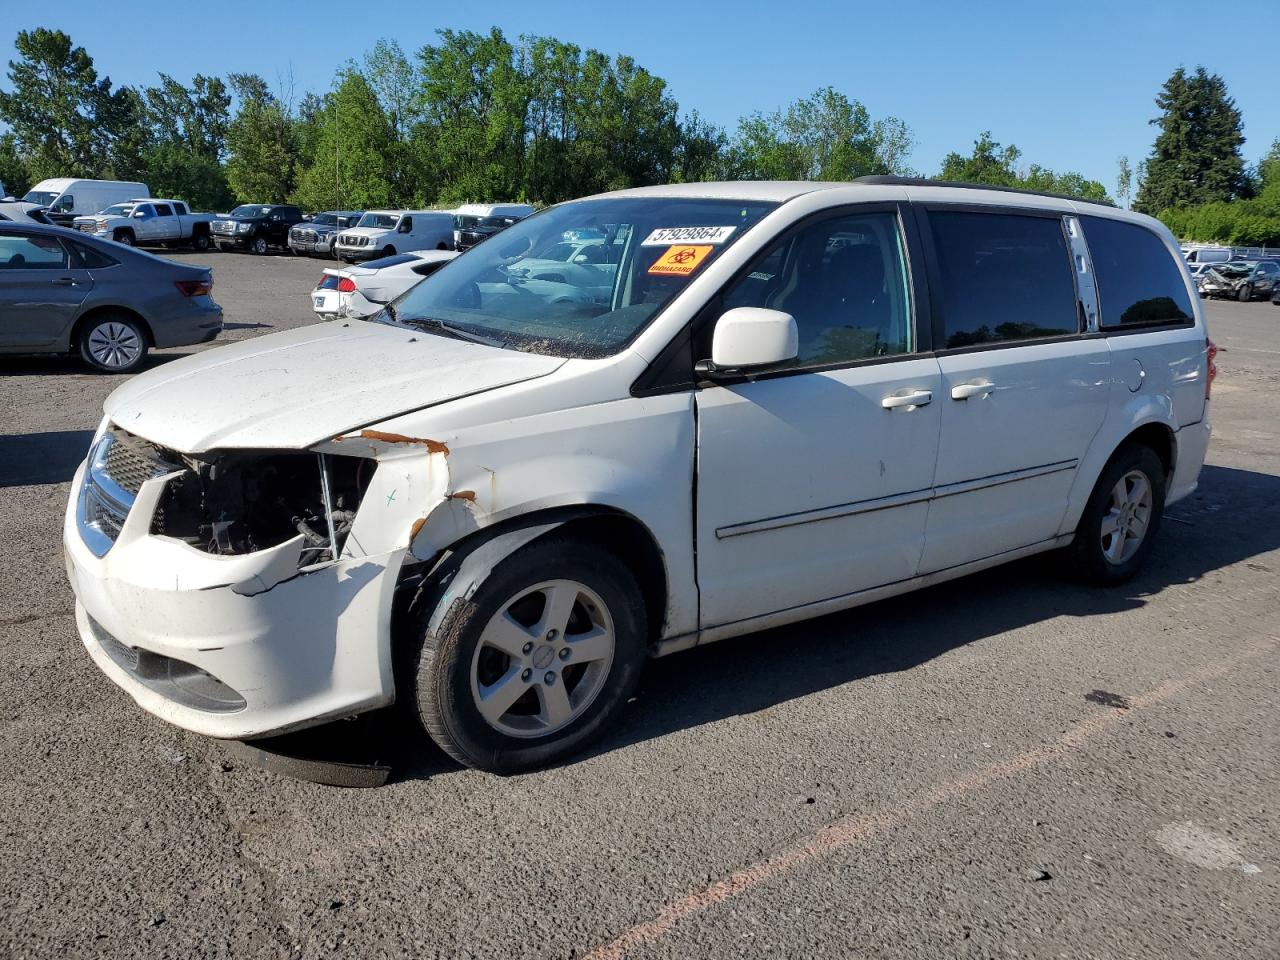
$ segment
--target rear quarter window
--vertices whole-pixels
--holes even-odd
[[[1163,325],[1185,325],[1193,322],[1193,309],[1182,273],[1170,251],[1156,234],[1142,226],[1102,217],[1080,216],[1098,287],[1102,330]]]

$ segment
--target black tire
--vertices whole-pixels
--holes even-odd
[[[441,251],[446,251],[448,248],[444,242],[439,242],[436,247],[436,250]]]
[[[77,334],[76,348],[86,364],[97,371],[116,374],[126,374],[134,372],[144,363],[149,349],[149,339],[143,326],[134,318],[122,313],[105,312],[95,315],[82,324]],[[110,349],[110,344],[117,344],[116,350]]]
[[[117,230],[113,235],[114,241],[126,246],[134,246],[136,241],[131,230]]]
[[[395,255],[396,251],[394,247],[389,245],[381,251],[381,257],[390,257]]]
[[[599,546],[564,538],[538,540],[507,558],[492,571],[469,599],[454,598],[434,634],[426,628],[432,611],[424,609],[406,677],[417,718],[433,741],[460,764],[499,774],[509,774],[545,766],[578,752],[607,731],[637,686],[646,655],[646,614],[639,587],[625,565]],[[472,691],[472,669],[481,635],[492,618],[515,597],[538,584],[560,579],[574,581],[588,588],[602,601],[613,624],[614,644],[611,661],[594,697],[564,726],[548,734],[520,737],[504,733],[483,718]],[[526,688],[529,696],[542,701],[537,678]],[[513,662],[509,659],[502,670],[510,670]]]
[[[1100,585],[1114,585],[1126,582],[1138,573],[1152,548],[1160,527],[1167,488],[1167,479],[1162,461],[1150,447],[1130,443],[1116,453],[1103,471],[1087,503],[1076,530],[1074,541],[1069,549],[1073,571],[1083,580]],[[1113,491],[1124,477],[1136,472],[1143,474],[1150,485],[1151,501],[1146,527],[1136,551],[1122,560],[1109,559],[1104,546],[1103,523],[1111,512]]]
[[[211,238],[207,232],[193,234],[191,241],[191,245],[194,250],[200,252],[204,252],[209,250],[212,244]]]
[[[1241,302],[1249,302],[1252,298],[1252,287],[1248,284],[1243,284],[1237,292],[1237,299]]]
[[[268,254],[269,248],[269,244],[264,236],[257,236],[250,241],[250,247],[253,253],[260,256]]]

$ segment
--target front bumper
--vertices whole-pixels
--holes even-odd
[[[356,261],[367,261],[381,257],[382,247],[351,247],[339,245],[334,248],[338,258]]]
[[[246,249],[249,247],[250,237],[248,234],[211,234],[214,244],[220,249]]]
[[[405,549],[373,556],[347,557],[288,575],[264,590],[260,583],[278,579],[281,548],[230,557],[208,555],[182,542],[150,533],[151,516],[166,477],[144,483],[114,543],[99,557],[85,542],[78,517],[84,464],[77,472],[64,522],[64,544],[67,573],[76,596],[76,623],[82,642],[99,668],[148,712],[191,731],[218,738],[242,739],[266,736],[373,709],[391,702],[395,695],[390,656],[390,622],[394,589]]]
[[[332,254],[332,244],[325,240],[318,240],[314,242],[296,241],[291,238],[288,245],[295,254],[308,255],[323,255],[328,256]]]

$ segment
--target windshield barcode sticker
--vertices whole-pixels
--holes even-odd
[[[735,226],[689,226],[683,227],[658,228],[652,231],[640,245],[645,246],[665,246],[675,244],[711,244],[716,245],[725,243],[735,230]]]

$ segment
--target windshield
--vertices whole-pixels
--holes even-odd
[[[234,218],[251,219],[257,219],[266,216],[269,212],[271,208],[267,206],[252,204],[238,206],[231,211],[229,215]]]
[[[338,218],[334,214],[322,213],[314,216],[311,222],[316,225],[334,225],[338,222]]]
[[[557,356],[587,358],[612,355],[628,342],[710,262],[776,205],[770,203],[644,197],[589,200],[563,204],[522,221],[473,249],[406,293],[380,319],[409,325],[434,321],[514,349]],[[541,254],[583,229],[597,231],[603,238],[593,263],[549,263]]]
[[[121,216],[125,217],[130,216],[134,209],[135,205],[130,203],[122,203],[110,206],[100,213],[104,216]]]
[[[60,197],[60,192],[48,191],[39,191],[31,190],[23,197],[24,201],[35,203],[45,206],[50,206],[59,195]]]
[[[472,227],[478,224],[484,218],[474,215],[454,215],[455,228],[460,230]]]
[[[400,218],[397,214],[365,213],[360,219],[357,224],[358,227],[368,227],[388,229],[392,229],[396,227]]]

